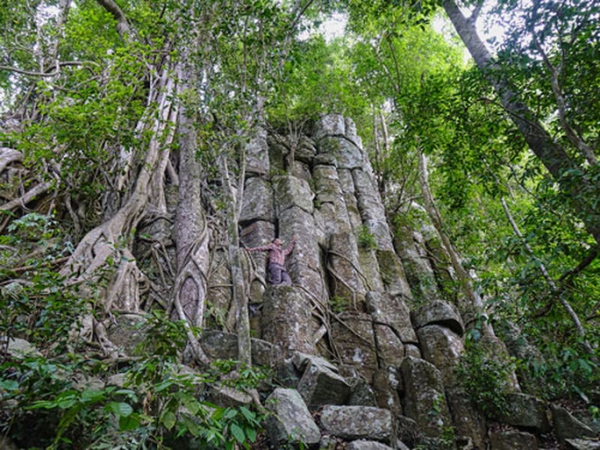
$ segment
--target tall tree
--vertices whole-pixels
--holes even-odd
[[[592,172],[583,165],[559,143],[553,138],[537,115],[525,104],[518,91],[511,82],[509,75],[492,56],[479,36],[475,27],[476,13],[469,20],[465,17],[453,0],[444,0],[443,6],[455,28],[480,69],[494,88],[503,106],[532,151],[540,160],[570,199],[579,217],[595,240],[600,244],[600,217],[594,201],[600,191]],[[559,103],[558,110],[562,126],[567,125],[566,131],[588,162],[596,165],[596,159],[590,147],[584,143],[581,136],[577,136],[565,119],[564,95],[558,85],[558,74],[556,68],[551,64],[547,55],[535,32],[537,25],[539,2],[533,2],[532,16],[529,26],[532,31],[535,45],[541,52],[551,75],[553,90]],[[578,34],[582,30],[574,30],[573,33]]]

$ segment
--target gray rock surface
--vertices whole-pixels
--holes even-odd
[[[507,414],[497,417],[500,422],[517,427],[527,429],[541,433],[547,433],[551,428],[546,411],[546,407],[543,401],[530,395],[519,393],[512,393],[507,395],[507,402],[508,410]]]
[[[246,145],[246,169],[247,173],[251,174],[253,173],[262,175],[270,173],[270,162],[267,139],[267,131],[263,128],[258,128],[257,132]]]
[[[470,438],[474,445],[481,449],[485,448],[487,428],[485,416],[465,391],[459,388],[447,389],[446,394],[453,424],[455,426],[457,436]]]
[[[464,350],[464,344],[461,337],[449,329],[439,325],[427,325],[418,329],[417,333],[421,347],[423,358],[436,366],[442,374],[444,385],[448,387],[456,385],[457,381],[455,374],[455,369]]]
[[[384,293],[371,291],[367,293],[367,308],[375,322],[385,324],[391,328],[404,344],[409,343],[418,343],[418,339],[411,322],[410,315],[410,310],[401,296],[394,296]]]
[[[600,450],[600,440],[570,439],[568,439],[565,441],[568,446],[567,448],[577,450]]]
[[[240,223],[244,223],[259,220],[269,222],[273,222],[275,219],[273,192],[270,182],[261,177],[254,177],[246,179],[245,186],[244,195],[242,208],[240,216]]]
[[[298,207],[310,214],[312,214],[314,207],[313,201],[314,195],[307,181],[291,176],[277,176],[273,178],[274,195],[277,215],[280,216],[282,212],[294,206]]]
[[[351,387],[342,376],[336,373],[326,366],[318,363],[310,362],[306,368],[298,385],[298,391],[308,406],[313,407],[330,404],[336,405],[345,404],[349,399],[351,392]]]
[[[341,136],[345,135],[346,129],[345,118],[340,114],[329,114],[321,117],[314,126],[313,133],[313,137],[316,142],[326,136]]]
[[[445,426],[451,426],[451,420],[445,396],[441,372],[432,364],[424,360],[410,357],[406,357],[402,363],[401,370],[405,389],[403,402],[404,412],[407,416],[414,420],[425,435],[429,437],[440,437]]]
[[[345,446],[346,450],[393,450],[393,448],[379,442],[373,441],[359,440],[351,442]]]
[[[320,421],[325,433],[340,437],[344,439],[352,440],[363,439],[389,442],[392,431],[392,419],[390,411],[378,408],[359,406],[334,406],[328,405],[323,408]]]
[[[439,300],[436,300],[429,303],[414,311],[412,317],[414,326],[418,329],[427,325],[432,325],[434,324],[444,326],[460,336],[464,335],[464,325],[460,314],[457,308],[453,304]]]
[[[273,414],[269,415],[267,421],[267,429],[271,442],[278,443],[300,442],[304,444],[314,444],[319,442],[321,435],[318,427],[309,412],[307,407],[299,393],[292,389],[287,389],[277,388],[269,397],[265,403],[266,408],[270,410]]]
[[[551,405],[552,419],[552,423],[556,437],[560,440],[563,441],[567,439],[578,439],[588,437],[595,437],[596,433],[592,429],[569,413],[566,409],[556,405]]]
[[[491,450],[537,450],[538,446],[537,441],[535,436],[529,433],[512,430],[506,431],[498,431],[490,433],[490,440]]]
[[[371,317],[365,313],[347,311],[338,315],[338,320],[332,323],[331,332],[335,339],[338,352],[344,365],[353,368],[364,377],[367,381],[371,381],[373,372],[378,369],[375,340]]]
[[[315,349],[311,329],[312,320],[310,302],[301,290],[293,286],[269,286],[265,292],[263,299],[263,310],[262,321],[263,339],[283,349],[292,350],[308,353],[314,353]]]

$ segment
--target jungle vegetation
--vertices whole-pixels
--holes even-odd
[[[241,206],[246,159],[244,148],[259,125],[284,135],[293,135],[321,114],[338,112],[354,119],[371,155],[379,187],[396,230],[418,223],[412,202],[422,203],[454,252],[465,290],[481,308],[481,323],[470,334],[475,343],[479,330],[493,324],[498,334],[515,327],[539,352],[535,358],[513,361],[539,397],[551,399],[564,397],[586,402],[597,393],[600,334],[600,173],[597,155],[600,138],[600,5],[592,0],[280,0],[16,0],[0,3],[0,351],[0,395],[22,412],[45,411],[57,423],[58,435],[46,437],[57,448],[66,448],[75,436],[85,431],[87,448],[125,448],[126,442],[149,446],[187,435],[218,448],[254,445],[261,412],[247,409],[223,409],[215,416],[191,394],[198,379],[175,373],[175,365],[184,349],[200,367],[207,361],[195,338],[209,310],[202,300],[213,261],[207,258],[208,246],[217,246],[232,268],[234,313],[223,321],[239,335],[241,381],[252,389],[263,375],[250,368],[249,334],[237,223]],[[105,324],[116,311],[144,312],[153,328],[152,357],[123,361],[106,337]],[[134,389],[75,391],[64,374],[104,372],[126,367],[133,387],[145,383],[151,393],[141,410]],[[40,353],[20,362],[6,356],[7,337],[21,337],[36,346]],[[343,34],[332,37],[320,26],[333,16],[347,21]],[[208,418],[202,426],[177,413],[179,406]],[[15,425],[4,409],[0,416],[0,433],[7,433]],[[206,368],[205,379],[217,378],[231,366]],[[502,24],[502,37],[485,32],[486,24]],[[176,198],[177,211],[167,211],[168,196]]]

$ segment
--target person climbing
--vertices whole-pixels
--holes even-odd
[[[293,235],[292,239],[286,248],[283,248],[282,241],[278,238],[274,239],[271,243],[266,245],[252,248],[246,248],[246,250],[250,252],[263,251],[269,251],[269,262],[268,266],[271,284],[276,285],[292,286],[292,281],[285,269],[285,257],[290,254],[294,247],[296,240],[296,236]]]

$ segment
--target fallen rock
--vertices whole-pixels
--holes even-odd
[[[537,450],[538,448],[536,437],[533,435],[525,432],[511,430],[507,431],[499,431],[490,433],[490,440],[491,450]]]
[[[600,440],[596,440],[574,439],[567,439],[565,441],[568,445],[570,449],[579,450],[600,450]]]
[[[342,406],[328,405],[323,408],[321,416],[321,424],[325,433],[349,440],[363,439],[390,442],[392,429],[392,418],[389,410],[371,407],[357,406]]]
[[[543,401],[533,396],[520,393],[512,393],[507,395],[507,413],[495,417],[502,423],[516,427],[529,429],[538,433],[547,433],[551,429],[546,412],[546,408]]]
[[[292,389],[288,389],[276,388],[268,398],[265,403],[266,408],[273,412],[267,419],[266,428],[271,442],[276,444],[293,442],[307,444],[315,444],[319,442],[321,438],[321,434],[318,427],[311,416],[305,403],[299,393]]]
[[[555,405],[551,405],[552,417],[552,422],[555,434],[558,439],[562,441],[569,439],[575,439],[587,437],[595,437],[596,433],[585,424],[577,419],[564,408]]]
[[[346,403],[351,393],[351,388],[344,378],[327,367],[318,363],[311,362],[307,367],[298,385],[298,391],[306,403],[310,407],[315,407],[323,405],[338,405]]]
[[[345,448],[347,450],[393,450],[392,448],[384,444],[375,441],[357,440],[359,441],[354,441],[348,444]]]

